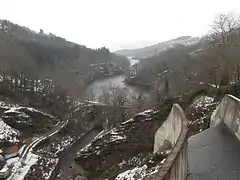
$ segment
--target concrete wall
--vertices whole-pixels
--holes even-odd
[[[156,176],[155,180],[186,180],[188,172],[188,162],[187,157],[188,147],[187,138],[181,146],[183,147],[177,148],[178,150],[171,153],[168,158],[170,158],[171,161],[168,162],[165,167],[163,166],[162,169],[164,173],[164,169],[163,168],[168,167],[166,168],[170,167],[165,174],[162,175],[158,177],[159,176]],[[165,166],[165,163],[164,164]]]
[[[231,95],[225,95],[224,97],[216,109],[213,113],[211,117],[211,121],[210,126],[211,127],[215,126],[221,123],[223,123],[228,126],[228,127],[238,138],[240,141],[240,99],[237,98]]]
[[[172,145],[172,147],[174,147],[179,137],[182,127],[182,125],[181,114],[179,113],[177,105],[174,105],[172,108],[170,113],[165,121],[157,131],[155,134],[154,147],[154,153],[156,153],[160,152],[165,149],[167,148],[162,146],[167,143],[165,142],[167,141],[171,143]]]
[[[163,148],[164,142],[168,141],[172,144],[173,148],[173,149],[167,158],[162,166],[157,173],[146,179],[159,180],[185,180],[187,176],[188,171],[187,154],[187,142],[188,122],[182,109],[179,105],[175,104],[174,104],[170,113],[167,119],[157,131],[155,135],[154,150],[156,154],[165,148]]]

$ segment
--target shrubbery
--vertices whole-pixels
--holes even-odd
[[[212,88],[208,90],[208,94],[214,96],[219,99],[222,99],[225,94],[229,94],[233,95],[237,97],[240,97],[240,85],[238,82],[237,84],[233,84],[219,87],[220,88]]]

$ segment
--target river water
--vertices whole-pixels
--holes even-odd
[[[131,86],[127,84],[124,83],[124,81],[126,77],[125,75],[118,75],[114,76],[108,77],[98,80],[97,80],[91,83],[87,88],[85,93],[87,97],[91,100],[92,100],[93,94],[97,100],[100,95],[101,95],[104,89],[108,89],[110,85],[115,86],[117,86],[123,88],[128,89],[129,94],[132,93],[137,93],[144,92],[144,90],[140,88],[135,86]],[[139,63],[139,60],[134,59],[130,58],[129,59],[131,66],[132,66],[137,63]]]

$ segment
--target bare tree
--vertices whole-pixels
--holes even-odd
[[[111,85],[107,88],[109,89],[103,89],[103,91],[101,95],[99,96],[98,100],[109,106],[107,114],[108,120],[108,126],[111,127],[111,125],[120,123],[126,119],[127,115],[127,110],[126,112],[127,107],[130,103],[129,94],[129,90],[125,88],[122,88],[118,86],[112,85]]]
[[[142,91],[138,93],[135,92],[130,94],[130,99],[131,109],[131,113],[133,114],[139,112],[140,112],[145,109],[149,107],[150,107],[150,105],[148,99],[144,94]]]
[[[237,49],[237,43],[239,40],[238,36],[239,34],[240,20],[239,16],[236,16],[232,14],[221,14],[215,19],[214,23],[212,26],[212,31],[209,36],[210,47],[212,52],[217,56],[213,57],[218,61],[217,64],[218,64],[221,78],[220,82],[223,86],[224,85],[228,84],[231,79],[231,71],[236,61],[237,55],[236,57]],[[238,41],[235,41],[237,37]]]

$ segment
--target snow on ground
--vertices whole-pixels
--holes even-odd
[[[122,125],[126,124],[130,122],[133,122],[135,120],[132,118],[128,120],[123,122]]]
[[[108,177],[117,177],[116,180],[135,180],[140,179],[151,173],[156,173],[161,166],[161,161],[169,155],[165,153],[158,155],[154,155],[152,152],[152,147],[149,146],[149,142],[152,142],[154,135],[154,131],[152,131],[154,127],[156,122],[159,121],[158,117],[159,109],[149,109],[137,114],[133,117],[123,122],[115,127],[110,129],[106,129],[102,131],[86,146],[77,153],[76,162],[80,164],[85,170],[97,177],[101,179],[108,179]],[[159,122],[160,125],[163,122]]]
[[[138,115],[147,115],[152,112],[154,111],[151,109],[147,109],[149,110],[146,110],[142,112],[137,114]]]
[[[83,148],[78,152],[77,151],[77,155],[82,154],[80,153],[87,152],[91,147],[93,142],[99,139],[104,138],[102,137],[108,133],[108,131],[104,130],[103,130],[96,136],[95,137],[92,141],[91,141]]]
[[[28,117],[28,115],[27,115],[23,112],[27,112],[27,111],[31,112],[38,113],[44,116],[48,116],[50,118],[56,118],[54,117],[53,116],[49,114],[38,110],[34,108],[30,107],[19,106],[18,104],[8,104],[3,101],[0,101],[0,107],[4,109],[4,111],[5,109],[4,114],[15,113],[22,113],[22,115]]]
[[[19,135],[20,135],[19,131],[18,131],[15,129],[9,126],[0,118],[0,141],[7,141],[12,143],[16,143],[19,142]]]
[[[143,165],[142,167],[136,167],[130,170],[128,170],[118,175],[115,179],[116,180],[136,180],[136,179],[140,180],[146,175],[147,165]]]
[[[26,151],[25,149],[25,153],[21,153],[20,155],[22,156],[15,158],[9,159],[5,166],[11,166],[12,168],[12,173],[8,180],[23,180],[25,177],[29,172],[29,171],[33,165],[36,165],[42,157],[39,156],[33,153],[33,150],[34,148],[38,143],[39,142],[45,139],[55,133],[55,132],[45,137],[36,139],[36,140],[31,143],[33,144],[29,149],[29,151]],[[53,160],[52,160],[49,158],[46,159],[50,160],[55,163],[58,163],[54,161],[58,161],[57,159]],[[49,175],[50,173],[50,171],[46,171],[48,172]],[[52,168],[53,169],[55,166],[52,167]],[[54,163],[50,163],[53,164],[55,164]],[[49,164],[48,162],[47,164]]]
[[[57,154],[60,152],[61,152],[68,147],[74,142],[75,142],[75,139],[70,136],[65,136],[63,140],[59,142],[61,143],[57,144],[56,149],[58,150],[54,153]]]
[[[4,111],[4,115],[1,117],[5,120],[10,118],[14,118],[14,121],[18,124],[23,123],[29,125],[33,124],[32,123],[32,119],[24,112],[20,112],[19,110],[14,111],[12,107],[11,109]]]
[[[118,130],[115,128],[108,130],[103,130],[91,141],[82,149],[76,154],[80,154],[88,151],[88,150],[92,148],[92,144],[97,142],[101,141],[101,143],[111,143],[117,141],[124,141],[126,140],[126,136],[124,134],[120,134],[120,133],[116,131]],[[96,153],[98,154],[99,152],[97,149]]]
[[[142,122],[152,121],[152,117],[154,113],[155,114],[159,111],[155,111],[152,109],[148,109],[144,111],[139,113],[132,118],[121,123],[122,124],[118,127],[113,128],[109,130],[103,130],[87,145],[76,154],[79,155],[85,152],[87,152],[91,149],[92,149],[93,144],[108,144],[116,141],[117,142],[125,143],[123,142],[127,141],[127,138],[125,132],[122,130],[124,130],[124,126],[129,126],[127,125],[132,124],[132,127],[134,127],[135,122],[141,121]],[[95,152],[98,154],[99,153],[99,149]]]
[[[28,172],[28,173],[25,177],[25,179],[32,179],[32,177],[38,177],[38,179],[42,179],[47,180],[49,179],[59,160],[58,158],[40,157],[36,163],[32,166]]]
[[[145,117],[144,121],[151,120],[152,120],[151,117],[151,113],[157,113],[157,111],[154,112],[153,109],[149,109],[147,110],[146,110],[142,112],[137,114],[135,117],[138,116],[145,116]],[[124,124],[130,123],[134,121],[134,118],[132,118],[130,119],[125,121],[120,124],[122,125],[126,125]]]
[[[146,165],[144,165],[140,167],[134,167],[133,169],[127,170],[119,174],[118,175],[115,179],[116,180],[140,180],[144,178],[154,174],[158,172],[161,167],[161,165],[157,165],[151,168],[147,168],[149,167]]]
[[[0,102],[1,117],[2,117],[4,121],[18,129],[19,128],[20,128],[19,130],[24,127],[31,127],[36,121],[36,119],[44,118],[44,120],[47,119],[52,119],[52,120],[56,119],[56,118],[49,114],[38,110],[34,108],[29,107],[19,106],[18,104],[14,105],[7,104],[1,101]]]
[[[190,122],[191,127],[190,134],[193,135],[202,131],[208,128],[209,128],[210,120],[211,115],[214,110],[218,104],[213,97],[205,96],[199,96],[195,98],[187,111],[188,118]]]
[[[123,140],[126,139],[126,136],[115,135],[111,135],[110,140],[111,141]]]
[[[208,108],[206,107],[211,106],[214,101],[214,99],[215,98],[206,96],[202,96],[194,100],[193,104],[192,105],[195,109],[200,108]]]
[[[48,172],[44,172],[44,177],[45,179],[49,179],[52,173],[52,172],[57,164],[59,160],[60,159],[47,158],[48,161],[45,165],[45,163],[41,166],[43,167],[47,167],[48,168]]]
[[[10,108],[11,107],[16,107],[18,105],[10,104],[9,104],[3,101],[0,101],[0,107],[6,109]]]
[[[10,113],[21,113],[19,112],[24,113],[21,111],[28,111],[38,113],[44,116],[48,116],[50,118],[54,118],[53,116],[47,113],[45,113],[34,108],[30,107],[7,107],[7,109],[9,109],[4,112],[5,114]]]
[[[28,173],[31,167],[36,164],[41,157],[33,153],[33,151],[34,147],[38,145],[40,142],[53,135],[59,132],[59,130],[57,130],[46,136],[40,137],[34,140],[25,150],[21,150],[20,157],[14,158],[7,160],[10,162],[5,165],[6,166],[11,166],[12,168],[12,173],[8,180],[23,180]],[[61,127],[62,127],[65,125],[63,124]],[[49,171],[48,171],[49,173],[51,172]],[[20,148],[23,149],[25,148]],[[51,160],[54,161],[56,160]]]
[[[56,138],[53,142],[50,143],[52,144],[47,144],[42,148],[36,151],[42,155],[48,155],[52,157],[57,157],[59,153],[60,153],[64,150],[72,145],[76,140],[76,138],[71,137],[73,136],[67,135],[68,136],[64,136]]]
[[[215,88],[219,88],[220,86],[219,85],[209,84],[208,83],[209,86]]]
[[[28,172],[31,166],[35,164],[38,160],[39,157],[36,155],[30,152],[29,153],[26,158],[26,159],[13,158],[8,160],[6,165],[4,166],[10,166],[14,167],[12,169],[13,174],[12,172],[11,176],[7,179],[10,180],[23,180],[25,176]]]

